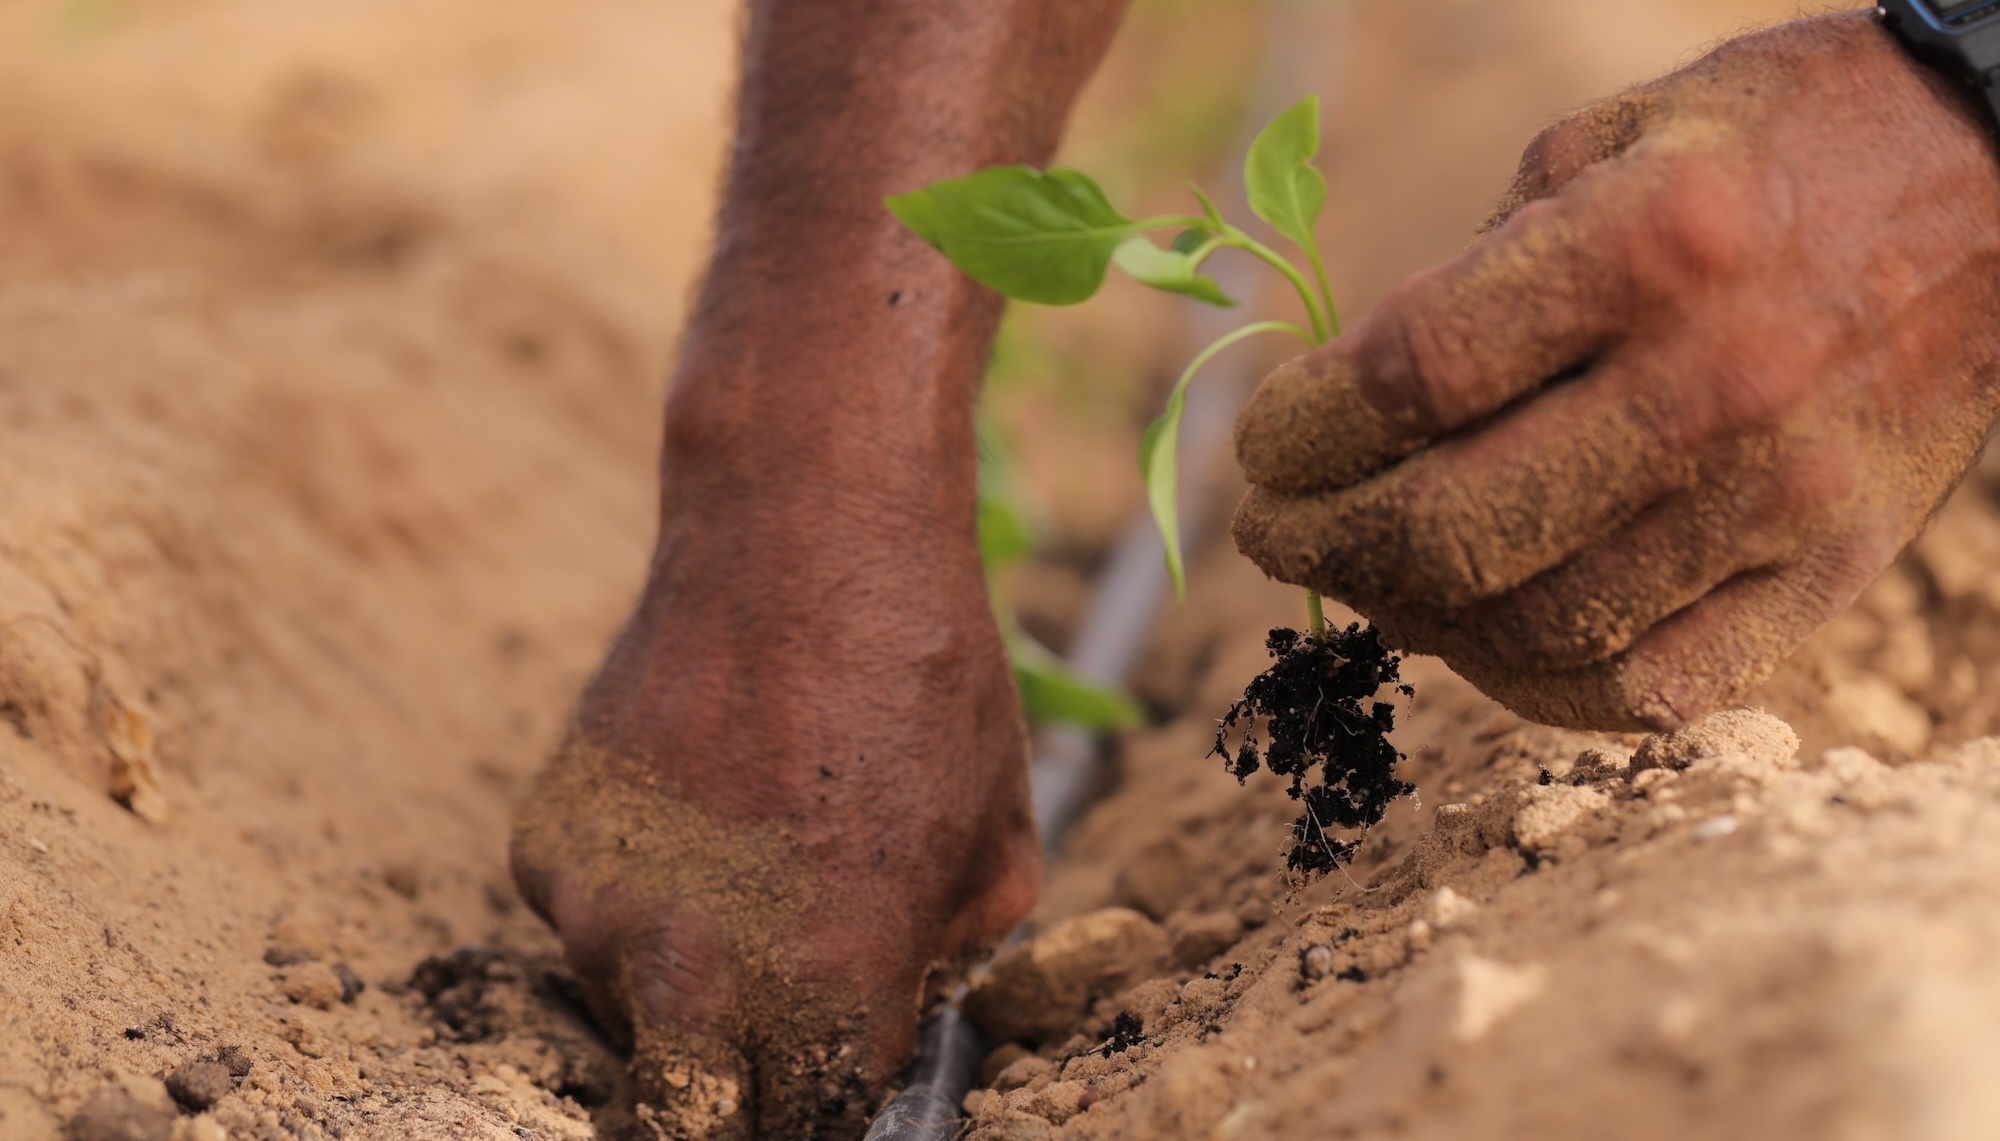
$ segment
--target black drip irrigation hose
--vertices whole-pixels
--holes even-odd
[[[972,1086],[986,1047],[980,1034],[954,998],[926,1022],[920,1034],[916,1059],[907,1075],[905,1087],[874,1120],[864,1141],[948,1141],[958,1133],[963,1123],[961,1104]]]

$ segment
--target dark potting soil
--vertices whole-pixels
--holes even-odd
[[[1272,629],[1266,642],[1275,664],[1253,680],[1219,723],[1213,755],[1220,755],[1241,783],[1261,767],[1290,780],[1289,795],[1302,803],[1303,812],[1294,825],[1288,868],[1309,874],[1322,874],[1352,860],[1360,841],[1337,838],[1336,830],[1365,830],[1382,820],[1390,803],[1415,789],[1395,775],[1396,764],[1405,758],[1387,739],[1394,726],[1394,705],[1376,698],[1385,686],[1413,696],[1410,686],[1399,683],[1400,655],[1385,646],[1374,628],[1355,624],[1314,637],[1289,629]],[[1269,742],[1261,746],[1254,732],[1260,719]],[[1233,752],[1232,735],[1241,735]]]

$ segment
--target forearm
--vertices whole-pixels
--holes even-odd
[[[669,406],[668,477],[687,479],[698,469],[714,479],[738,464],[755,464],[765,479],[773,471],[752,458],[782,444],[795,466],[874,467],[886,479],[905,471],[937,479],[940,451],[971,459],[970,415],[999,307],[998,298],[966,281],[897,222],[881,204],[886,196],[992,163],[1047,161],[1076,94],[1109,42],[1124,0],[756,0],[750,18],[739,123],[713,260],[702,289]]]

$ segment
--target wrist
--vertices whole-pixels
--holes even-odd
[[[1990,0],[1880,0],[1873,14],[1887,35],[1905,52],[1948,83],[1960,99],[1970,102],[1990,134],[2000,123],[2000,88],[1994,84],[2000,73],[2000,5]]]

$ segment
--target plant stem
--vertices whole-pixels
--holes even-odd
[[[1229,244],[1247,251],[1264,261],[1286,277],[1300,297],[1307,310],[1316,346],[1330,339],[1326,319],[1309,283],[1292,262],[1232,225],[1225,235]]]
[[[1315,638],[1324,638],[1327,628],[1321,597],[1316,591],[1307,590],[1307,601],[1310,635]]]
[[[1315,244],[1306,247],[1306,252],[1315,274],[1321,300],[1326,314],[1330,339],[1341,336],[1342,329],[1338,311],[1331,294],[1330,287],[1323,260]]]

